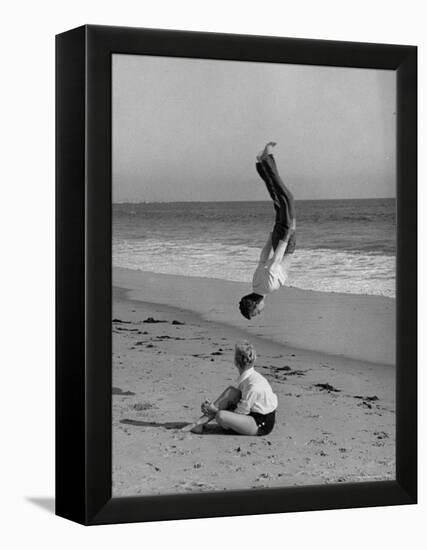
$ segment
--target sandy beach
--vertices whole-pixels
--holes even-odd
[[[168,276],[114,268],[113,335],[113,493],[117,496],[144,495],[393,479],[395,468],[395,374],[393,353],[394,301],[388,298],[317,293],[290,289],[283,291],[264,317],[250,326],[230,306],[246,285],[215,280]],[[227,386],[235,382],[237,372],[233,364],[234,342],[249,338],[258,351],[257,368],[268,379],[279,399],[276,427],[267,437],[245,437],[221,433],[215,423],[210,424],[203,435],[181,432],[182,427],[198,418],[201,402],[206,398],[214,398]],[[317,312],[328,318],[324,329],[336,332],[319,344]],[[274,317],[286,299],[287,328],[274,325]],[[226,324],[223,318],[226,308],[233,311]],[[344,344],[348,347],[351,357],[343,356]],[[218,292],[227,299],[218,301]],[[333,327],[334,318],[339,326]]]

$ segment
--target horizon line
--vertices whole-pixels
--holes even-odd
[[[118,205],[121,204],[162,204],[185,203],[222,203],[263,202],[272,202],[270,198],[263,200],[194,200],[175,200],[171,201],[165,200],[128,200],[112,201],[112,204]],[[397,197],[391,196],[389,197],[349,197],[333,198],[311,199],[295,199],[296,202],[315,201],[329,201],[352,200],[396,200]]]

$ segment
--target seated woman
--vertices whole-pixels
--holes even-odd
[[[256,358],[255,348],[248,341],[236,345],[235,350],[234,363],[239,373],[236,387],[229,386],[215,402],[205,401],[201,407],[203,415],[195,424],[185,427],[186,431],[190,430],[194,433],[202,433],[204,425],[214,419],[224,430],[230,430],[238,434],[247,435],[256,435],[260,436],[269,434],[273,429],[275,422],[275,414],[278,404],[278,400],[266,378],[255,370],[254,365]]]

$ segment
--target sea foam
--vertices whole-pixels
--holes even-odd
[[[260,251],[258,247],[180,240],[162,240],[149,238],[142,240],[115,240],[113,244],[113,265],[130,269],[186,276],[208,277],[212,278],[250,283],[259,258]],[[309,249],[297,249],[293,255],[289,276],[289,285],[303,289],[319,291],[388,296],[395,297],[395,256],[372,253],[358,253],[317,248],[313,250]]]

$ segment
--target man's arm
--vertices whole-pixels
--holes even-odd
[[[295,230],[296,226],[295,220],[292,220],[291,226],[284,236],[284,239],[280,240],[276,249],[273,256],[273,260],[272,265],[276,265],[282,262],[287,248],[291,232]]]
[[[260,257],[260,261],[264,262],[268,260],[269,258],[272,246],[272,233],[270,233],[266,242],[261,252]]]
[[[289,240],[289,233],[285,236],[285,240],[280,240],[277,246],[273,256],[273,260],[272,265],[276,265],[282,262],[284,256],[286,251]]]

